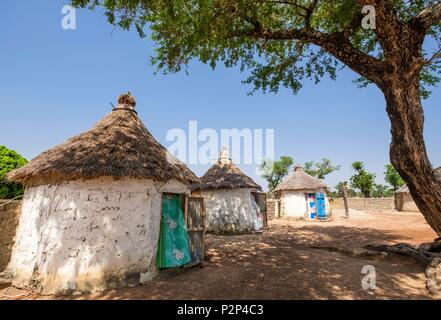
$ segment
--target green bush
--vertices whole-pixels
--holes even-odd
[[[20,184],[6,182],[5,179],[6,174],[14,169],[19,167],[27,163],[27,160],[20,155],[16,151],[10,150],[4,146],[0,146],[0,199],[13,198],[23,194],[23,188]]]

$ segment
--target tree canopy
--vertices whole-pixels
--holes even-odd
[[[239,66],[242,71],[251,70],[244,82],[252,85],[254,90],[277,92],[282,85],[296,93],[302,86],[302,80],[307,77],[318,83],[325,74],[334,79],[338,70],[347,65],[362,77],[356,82],[362,87],[371,82],[381,83],[380,77],[387,71],[383,61],[388,53],[380,29],[363,28],[362,21],[371,11],[362,11],[365,5],[376,5],[376,24],[394,22],[388,14],[393,10],[401,23],[417,30],[424,29],[439,45],[441,8],[438,1],[432,0],[405,1],[393,0],[297,0],[287,1],[243,0],[72,0],[73,6],[94,8],[99,6],[104,8],[108,21],[124,29],[136,28],[142,38],[148,33],[157,45],[152,61],[163,72],[176,72],[186,67],[193,58],[214,67],[220,62],[228,67]],[[439,51],[426,52],[421,74],[422,96],[428,96],[430,87],[439,81],[440,60]]]
[[[388,187],[387,185],[379,184],[374,184],[373,188],[372,193],[371,195],[376,198],[385,197],[389,197],[393,195],[393,190]]]
[[[357,196],[357,195],[356,191],[349,186],[348,187],[347,181],[339,181],[335,187],[336,191],[334,196],[337,197],[343,197],[343,188],[347,187],[346,188],[348,197],[353,197]]]
[[[364,163],[360,161],[357,161],[352,164],[352,167],[355,173],[350,179],[351,184],[352,188],[360,190],[364,197],[370,197],[374,189],[375,181],[375,174],[365,170]]]
[[[261,164],[260,169],[262,173],[261,175],[268,183],[268,188],[271,193],[289,172],[289,168],[293,165],[293,159],[288,156],[282,156],[278,161],[272,161],[266,160]]]
[[[333,165],[330,159],[323,158],[320,162],[316,162],[310,161],[311,162],[306,162],[304,166],[304,171],[312,176],[314,176],[318,178],[319,179],[324,179],[326,175],[328,175],[333,172],[340,169],[342,167],[339,165]]]
[[[13,198],[23,194],[23,189],[20,185],[13,183],[6,182],[5,179],[6,174],[14,169],[19,167],[27,163],[27,160],[20,155],[16,152],[7,148],[4,146],[0,146],[0,199],[9,198]]]
[[[387,164],[384,169],[386,169],[384,173],[386,182],[390,184],[393,190],[395,191],[400,187],[406,183],[404,181],[397,171],[391,164]]]

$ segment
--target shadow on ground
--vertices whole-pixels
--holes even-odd
[[[174,269],[162,271],[154,281],[146,285],[77,297],[81,299],[95,298],[100,299],[403,299],[407,298],[418,299],[431,298],[425,287],[424,268],[407,257],[382,260],[350,257],[336,252],[310,249],[313,245],[335,246],[349,248],[359,248],[368,243],[386,243],[406,241],[406,237],[391,232],[370,228],[359,228],[314,224],[272,226],[262,234],[231,236],[206,236],[206,257],[209,264],[203,268],[197,267],[190,269]],[[362,267],[370,264],[376,268],[376,290],[364,290],[362,286]]]

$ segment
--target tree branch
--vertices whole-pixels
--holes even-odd
[[[431,56],[432,57],[424,61],[424,65],[428,65],[432,63],[433,61],[438,59],[441,58],[441,48],[440,48]]]
[[[307,29],[311,29],[311,18],[318,3],[318,0],[313,0],[307,9],[305,19],[305,26]]]
[[[425,33],[429,28],[435,24],[439,23],[441,19],[441,1],[440,3],[432,5],[424,9],[412,19],[411,24],[416,28]]]
[[[356,0],[360,7],[367,5],[373,5],[375,8],[376,28],[373,30],[375,33],[383,52],[386,61],[393,61],[401,57],[401,53],[403,50],[402,44],[406,42],[403,38],[403,29],[405,26],[401,24],[393,7],[391,1],[381,0]]]
[[[267,40],[293,40],[306,41],[321,47],[350,68],[364,77],[379,85],[382,83],[382,78],[385,68],[384,62],[367,54],[360,50],[353,47],[348,39],[343,32],[329,34],[311,29],[270,30],[263,27],[254,21],[254,29],[245,34],[246,35]]]
[[[301,9],[305,11],[308,11],[308,8],[297,3],[297,1],[292,2],[294,1],[280,0],[272,0],[274,1],[269,1],[270,3],[279,4],[283,4],[293,6],[296,8]]]

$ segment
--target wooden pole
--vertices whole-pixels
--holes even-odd
[[[184,216],[185,223],[188,229],[189,226],[188,223],[188,214],[189,196],[187,195],[186,194],[185,199]]]
[[[342,190],[344,203],[345,211],[345,217],[348,218],[349,218],[349,207],[348,203],[347,188],[347,184],[348,183],[344,182]]]

